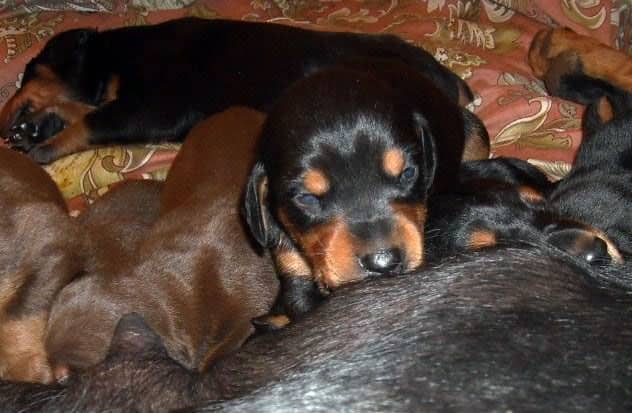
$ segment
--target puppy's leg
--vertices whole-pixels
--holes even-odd
[[[278,249],[273,254],[275,263],[281,283],[279,296],[271,313],[253,320],[254,324],[258,330],[263,331],[275,330],[284,327],[292,320],[296,320],[316,307],[323,301],[326,295],[325,289],[320,287],[313,278],[311,269],[300,253],[293,249]]]
[[[532,42],[528,55],[529,63],[533,70],[535,75],[541,78],[545,77],[552,65],[555,58],[566,53],[572,52],[576,56],[577,62],[573,59],[567,61],[577,67],[581,67],[581,74],[605,81],[628,91],[632,91],[632,59],[626,54],[605,45],[591,38],[580,35],[567,28],[558,28],[556,29],[545,29],[537,33]],[[574,71],[570,69],[563,72],[568,73]],[[559,66],[554,69],[560,71]]]

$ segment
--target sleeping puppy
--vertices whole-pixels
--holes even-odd
[[[83,260],[83,238],[68,215],[66,204],[56,185],[44,170],[25,156],[5,148],[0,148],[0,239],[0,377],[6,380],[48,382],[53,379],[44,345],[46,325],[52,301],[61,288],[81,272]]]
[[[600,43],[588,37],[577,34],[568,29],[550,29],[539,32],[534,39],[529,52],[529,61],[536,75],[542,78],[551,94],[589,105],[585,113],[582,126],[584,138],[577,153],[574,165],[568,176],[560,182],[550,196],[552,206],[560,214],[591,225],[606,233],[625,257],[632,253],[632,216],[628,211],[627,202],[632,196],[630,156],[632,149],[632,137],[629,131],[632,124],[632,80],[629,69],[632,61],[628,55]]]
[[[171,169],[161,195],[160,216],[142,236],[142,241],[128,265],[113,269],[107,262],[119,260],[119,255],[104,257],[105,265],[75,280],[63,289],[54,304],[50,318],[46,345],[57,379],[63,379],[72,371],[93,365],[104,358],[116,325],[122,316],[130,312],[139,313],[160,336],[170,356],[188,369],[202,371],[215,359],[238,348],[255,330],[250,320],[268,313],[278,292],[278,281],[269,257],[259,255],[252,245],[239,213],[242,191],[254,158],[256,139],[265,116],[247,108],[235,108],[214,116],[196,126],[188,136]]]
[[[464,163],[461,172],[461,185],[452,192],[432,197],[428,207],[429,211],[426,225],[427,261],[435,261],[448,257],[482,249],[515,246],[554,247],[589,264],[599,266],[622,262],[623,258],[612,235],[601,230],[598,221],[582,219],[580,214],[569,214],[557,207],[559,189],[567,186],[566,178],[555,185],[548,182],[545,175],[533,166],[519,159],[499,158],[490,160]],[[582,188],[574,188],[574,195],[584,197]],[[577,207],[587,208],[585,204]]]
[[[357,57],[395,58],[429,77],[434,85],[445,93],[452,102],[468,103],[472,96],[468,86],[457,76],[442,66],[428,53],[394,36],[320,32],[273,24],[236,21],[186,18],[149,26],[119,28],[101,32],[85,29],[70,30],[53,37],[39,54],[26,66],[21,88],[7,103],[0,114],[0,136],[7,137],[13,146],[29,153],[30,157],[41,163],[48,163],[60,157],[95,145],[182,140],[193,125],[205,117],[234,105],[244,105],[265,111],[291,83],[322,68]]]
[[[622,91],[613,95],[607,94],[587,108],[584,123],[590,127],[589,132],[585,133],[573,166],[570,172],[556,187],[550,196],[551,205],[559,214],[591,225],[598,228],[612,240],[617,249],[627,258],[632,254],[632,214],[628,204],[632,196],[632,107],[629,103],[629,93]]]
[[[466,149],[469,141],[487,142],[465,125],[470,124],[460,108],[428,79],[398,61],[382,59],[360,59],[349,63],[323,70],[296,83],[283,95],[270,113],[261,135],[259,157],[249,178],[244,204],[245,217],[256,240],[273,254],[282,287],[279,310],[293,319],[308,311],[332,288],[375,275],[405,273],[416,269],[423,263],[424,247],[423,232],[428,194],[450,190],[457,185],[460,165]]]

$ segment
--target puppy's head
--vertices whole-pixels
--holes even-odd
[[[34,116],[41,119],[43,110],[55,107],[68,101],[77,101],[89,105],[96,105],[105,93],[103,65],[99,63],[100,59],[94,47],[98,33],[94,30],[82,29],[77,29],[58,34],[48,42],[39,54],[26,65],[21,87],[16,93],[5,105],[0,113],[0,134],[6,138],[10,132],[21,132],[14,129],[23,124],[27,125]],[[53,133],[58,130],[46,132]]]
[[[550,209],[545,196],[537,189],[528,185],[515,185],[489,179],[477,179],[469,181],[456,193],[434,197],[431,203],[427,226],[427,259],[434,260],[466,252],[490,248],[526,245],[539,247],[546,246],[553,247],[592,265],[599,265],[623,262],[623,258],[614,242],[603,232],[587,224],[562,217]]]
[[[254,236],[263,245],[271,249],[281,272],[291,276],[312,277],[329,288],[374,274],[405,272],[419,267],[423,260],[423,227],[426,214],[425,201],[435,176],[437,161],[433,132],[423,114],[413,110],[400,99],[397,91],[371,74],[349,69],[337,68],[318,73],[295,84],[278,103],[265,124],[260,143],[260,160],[254,167],[249,180],[245,201],[246,218]]]

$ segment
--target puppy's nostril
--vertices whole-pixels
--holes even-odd
[[[401,271],[402,266],[402,255],[400,250],[396,248],[392,248],[390,249],[384,249],[372,254],[368,254],[361,258],[360,262],[365,270],[382,274]]]

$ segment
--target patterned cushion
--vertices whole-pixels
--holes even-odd
[[[542,27],[564,25],[604,42],[627,50],[630,46],[627,8],[624,0],[559,1],[533,0],[350,0],[327,1],[305,0],[87,0],[62,2],[49,0],[11,0],[0,5],[0,106],[15,92],[25,63],[36,54],[53,34],[76,27],[96,27],[102,29],[129,25],[150,24],[183,16],[216,17],[272,22],[328,30],[395,34],[429,51],[468,82],[477,96],[471,107],[482,119],[490,132],[494,156],[515,156],[527,160],[540,167],[553,178],[558,178],[568,171],[580,140],[580,122],[583,109],[580,105],[547,96],[542,84],[532,76],[526,61],[526,52],[534,34]],[[169,165],[177,150],[177,145],[148,145],[140,146],[103,148],[66,157],[47,167],[73,208],[79,209],[106,191],[109,186],[124,179],[164,179]]]

